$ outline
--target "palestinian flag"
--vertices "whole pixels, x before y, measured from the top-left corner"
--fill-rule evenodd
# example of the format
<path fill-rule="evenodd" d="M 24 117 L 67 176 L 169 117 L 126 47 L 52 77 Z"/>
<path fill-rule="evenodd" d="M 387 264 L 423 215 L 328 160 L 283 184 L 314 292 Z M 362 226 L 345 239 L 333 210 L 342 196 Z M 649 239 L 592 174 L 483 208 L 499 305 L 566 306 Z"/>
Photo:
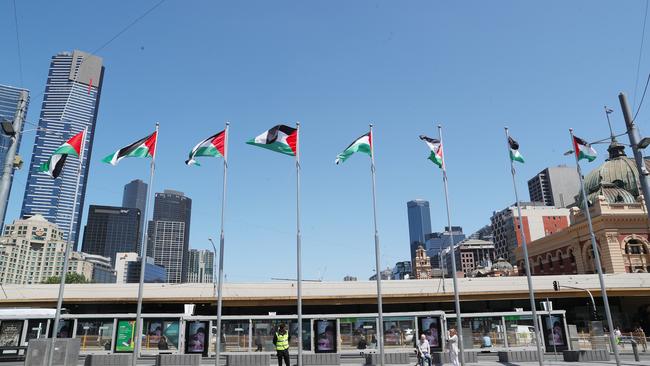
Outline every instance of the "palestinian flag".
<path fill-rule="evenodd" d="M 137 157 L 139 158 L 154 157 L 157 140 L 157 132 L 154 133 L 118 150 L 114 153 L 107 155 L 102 161 L 115 166 L 121 160 L 126 157 Z"/>
<path fill-rule="evenodd" d="M 519 151 L 519 146 L 518 142 L 513 139 L 512 137 L 508 136 L 508 143 L 510 151 L 510 157 L 512 161 L 517 161 L 521 163 L 525 162 L 523 157 Z"/>
<path fill-rule="evenodd" d="M 194 158 L 203 156 L 208 157 L 214 157 L 225 156 L 225 140 L 226 142 L 225 130 L 218 133 L 207 138 L 200 142 L 190 151 L 188 160 L 184 162 L 189 166 L 195 165 L 200 166 L 200 164 Z"/>
<path fill-rule="evenodd" d="M 424 135 L 420 135 L 419 138 L 425 142 L 430 149 L 431 153 L 428 159 L 441 168 L 443 168 L 444 164 L 443 152 L 443 148 L 442 144 L 440 140 L 431 138 Z"/>
<path fill-rule="evenodd" d="M 276 125 L 271 129 L 248 141 L 247 144 L 257 146 L 281 153 L 283 154 L 295 156 L 298 142 L 297 129 L 284 125 Z"/>
<path fill-rule="evenodd" d="M 358 138 L 353 142 L 342 152 L 337 155 L 335 163 L 338 164 L 342 163 L 346 160 L 353 154 L 357 152 L 362 152 L 371 155 L 372 153 L 372 137 L 370 131 Z"/>
<path fill-rule="evenodd" d="M 597 156 L 597 152 L 593 149 L 589 143 L 579 137 L 573 136 L 574 151 L 576 155 L 578 161 L 582 159 L 585 159 L 591 162 L 595 160 Z"/>
<path fill-rule="evenodd" d="M 60 174 L 62 170 L 68 155 L 70 154 L 80 157 L 81 148 L 84 138 L 84 131 L 81 131 L 70 139 L 56 150 L 54 152 L 48 161 L 40 165 L 39 172 L 43 172 L 56 179 Z"/>

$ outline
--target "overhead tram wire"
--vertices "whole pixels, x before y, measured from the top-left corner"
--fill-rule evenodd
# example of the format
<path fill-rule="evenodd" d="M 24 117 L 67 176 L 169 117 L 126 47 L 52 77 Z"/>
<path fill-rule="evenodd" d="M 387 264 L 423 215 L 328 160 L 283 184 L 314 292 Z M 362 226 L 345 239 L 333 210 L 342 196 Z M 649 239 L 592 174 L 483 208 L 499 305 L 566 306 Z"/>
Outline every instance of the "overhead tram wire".
<path fill-rule="evenodd" d="M 645 36 L 646 23 L 647 19 L 648 11 L 648 7 L 650 0 L 645 0 L 645 7 L 644 18 L 641 36 L 641 40 L 638 58 L 636 74 L 635 81 L 634 93 L 633 102 L 633 106 L 636 106 L 636 101 L 638 85 L 639 76 L 640 72 L 641 62 L 643 51 Z"/>
<path fill-rule="evenodd" d="M 20 86 L 24 88 L 23 73 L 23 66 L 21 48 L 20 38 L 19 33 L 19 29 L 17 11 L 17 7 L 16 0 L 13 0 L 14 21 L 15 27 L 16 40 L 19 69 L 19 78 Z"/>
<path fill-rule="evenodd" d="M 641 109 L 645 96 L 647 91 L 648 85 L 650 81 L 650 74 L 649 74 L 647 79 L 646 82 L 642 96 L 642 97 L 636 112 L 632 120 L 632 122 L 635 122 L 638 114 Z"/>

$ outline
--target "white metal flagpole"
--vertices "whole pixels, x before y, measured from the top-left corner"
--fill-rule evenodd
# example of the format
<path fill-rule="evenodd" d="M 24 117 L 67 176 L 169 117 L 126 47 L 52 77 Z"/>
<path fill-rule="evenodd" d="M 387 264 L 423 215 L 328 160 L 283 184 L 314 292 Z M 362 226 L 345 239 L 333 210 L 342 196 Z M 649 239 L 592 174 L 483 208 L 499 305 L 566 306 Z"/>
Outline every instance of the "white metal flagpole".
<path fill-rule="evenodd" d="M 219 266 L 218 270 L 219 274 L 218 281 L 217 319 L 217 333 L 215 357 L 215 366 L 218 366 L 220 357 L 221 339 L 221 328 L 222 306 L 223 269 L 224 257 L 224 245 L 225 241 L 224 230 L 224 218 L 226 199 L 227 168 L 228 166 L 227 160 L 228 154 L 229 132 L 229 122 L 226 122 L 225 132 L 223 164 L 223 177 L 222 194 L 221 217 L 220 247 L 219 254 Z"/>
<path fill-rule="evenodd" d="M 78 194 L 83 163 L 84 153 L 87 136 L 87 128 L 84 128 L 83 137 L 80 149 L 79 160 L 77 174 L 77 179 L 71 214 L 70 223 L 68 230 L 68 236 L 64 256 L 63 266 L 61 270 L 61 276 L 54 322 L 52 329 L 52 339 L 48 354 L 48 366 L 52 366 L 54 354 L 54 343 L 57 337 L 58 326 L 60 321 L 65 285 L 65 281 L 68 273 L 69 259 L 73 243 L 72 233 L 74 225 L 74 219 L 76 211 L 78 199 Z"/>
<path fill-rule="evenodd" d="M 133 353 L 132 366 L 136 366 L 141 347 L 142 337 L 142 308 L 144 284 L 144 280 L 146 267 L 148 232 L 147 230 L 143 230 L 143 241 L 141 246 L 140 261 L 140 274 L 138 290 L 137 308 L 135 329 L 136 331 L 134 335 L 135 339 L 135 347 Z M 156 135 L 156 141 L 150 165 L 150 176 L 146 202 L 145 205 L 145 217 L 144 221 L 147 225 L 148 230 L 148 221 L 150 208 L 150 201 L 152 196 L 155 171 L 155 161 L 158 144 L 159 130 L 159 123 L 156 123 L 155 131 Z"/>
<path fill-rule="evenodd" d="M 533 318 L 535 334 L 535 341 L 537 349 L 538 359 L 539 366 L 543 366 L 543 356 L 544 354 L 542 349 L 539 322 L 536 309 L 534 294 L 534 290 L 532 282 L 532 277 L 530 269 L 525 231 L 523 228 L 523 223 L 521 210 L 516 183 L 515 176 L 516 172 L 513 159 L 510 157 L 512 179 L 514 192 L 516 200 L 516 204 L 518 212 L 518 217 L 520 230 L 522 241 L 522 248 L 524 257 L 525 269 L 527 279 L 531 309 Z M 509 139 L 510 137 L 508 127 L 505 127 L 506 143 L 509 155 L 510 156 L 510 148 Z"/>
<path fill-rule="evenodd" d="M 448 188 L 445 157 L 444 150 L 444 146 L 442 136 L 442 126 L 438 125 L 439 138 L 441 147 L 443 149 L 442 158 L 443 181 L 448 224 L 448 229 L 450 233 L 450 245 L 451 265 L 454 291 L 454 295 L 456 318 L 459 353 L 459 359 L 461 366 L 464 366 L 464 348 L 462 334 L 462 321 L 461 316 L 459 294 L 456 267 L 455 252 L 453 234 L 453 229 L 451 224 L 449 200 L 448 195 Z"/>
<path fill-rule="evenodd" d="M 300 144 L 300 122 L 296 122 L 297 130 L 295 164 L 296 162 L 296 197 L 297 239 L 296 243 L 297 253 L 297 288 L 298 332 L 298 358 L 297 365 L 302 366 L 303 343 L 302 336 L 302 331 L 303 327 L 302 320 L 302 282 L 301 259 L 301 240 L 300 217 L 300 150 L 299 146 Z"/>
<path fill-rule="evenodd" d="M 383 328 L 384 326 L 383 317 L 382 289 L 381 282 L 380 255 L 380 250 L 378 229 L 377 222 L 376 197 L 375 169 L 374 152 L 374 147 L 373 124 L 369 124 L 370 132 L 371 166 L 372 188 L 373 218 L 374 224 L 375 259 L 376 269 L 377 296 L 378 316 L 378 323 L 377 337 L 380 354 L 380 365 L 384 366 L 384 333 Z"/>
<path fill-rule="evenodd" d="M 593 230 L 592 222 L 588 202 L 588 198 L 586 194 L 581 168 L 578 157 L 578 152 L 574 150 L 574 156 L 576 161 L 577 169 L 581 185 L 581 190 L 583 201 L 583 207 L 581 207 L 585 215 L 587 221 L 594 257 L 593 259 L 596 267 L 601 289 L 601 294 L 603 299 L 607 321 L 608 322 L 610 339 L 612 350 L 614 354 L 617 366 L 620 366 L 620 359 L 615 337 L 614 332 L 614 325 L 612 320 L 608 298 L 600 258 L 599 250 Z M 577 149 L 574 142 L 575 141 L 572 127 L 570 128 L 571 142 L 574 149 Z"/>

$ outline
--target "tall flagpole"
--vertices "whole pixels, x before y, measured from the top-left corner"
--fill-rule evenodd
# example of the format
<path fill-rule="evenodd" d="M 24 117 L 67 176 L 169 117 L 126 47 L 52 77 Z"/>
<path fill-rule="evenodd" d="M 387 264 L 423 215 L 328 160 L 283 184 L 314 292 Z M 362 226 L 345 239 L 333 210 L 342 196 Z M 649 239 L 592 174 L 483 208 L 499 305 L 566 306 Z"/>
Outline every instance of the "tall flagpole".
<path fill-rule="evenodd" d="M 593 230 L 592 222 L 586 193 L 584 185 L 584 181 L 578 157 L 578 151 L 574 151 L 574 156 L 576 161 L 577 169 L 581 185 L 581 189 L 584 206 L 581 208 L 585 214 L 588 224 L 595 264 L 601 288 L 601 294 L 603 299 L 607 321 L 610 329 L 609 333 L 611 345 L 617 365 L 620 366 L 620 359 L 615 337 L 614 332 L 614 325 L 612 320 L 608 298 L 600 258 L 598 247 Z M 574 149 L 577 150 L 572 127 L 570 128 L 571 142 Z"/>
<path fill-rule="evenodd" d="M 296 150 L 295 160 L 296 166 L 296 214 L 297 222 L 296 220 L 297 230 L 296 244 L 297 256 L 297 295 L 298 329 L 298 366 L 302 366 L 303 341 L 302 336 L 302 331 L 303 327 L 302 320 L 302 281 L 301 258 L 301 240 L 300 217 L 300 150 L 299 146 L 300 144 L 300 122 L 295 123 L 297 127 Z"/>
<path fill-rule="evenodd" d="M 73 242 L 72 237 L 72 233 L 74 225 L 74 219 L 76 211 L 78 199 L 78 194 L 83 163 L 84 153 L 87 136 L 87 128 L 84 128 L 83 137 L 79 155 L 79 161 L 77 173 L 77 179 L 71 214 L 70 223 L 68 230 L 68 238 L 64 254 L 63 268 L 61 270 L 61 276 L 54 322 L 52 329 L 52 344 L 50 345 L 48 357 L 48 366 L 52 366 L 54 353 L 54 343 L 57 336 L 58 325 L 60 321 L 66 277 L 68 272 L 69 260 Z"/>
<path fill-rule="evenodd" d="M 223 280 L 224 245 L 225 241 L 224 230 L 224 218 L 226 199 L 227 169 L 228 165 L 227 160 L 228 154 L 229 132 L 229 122 L 226 122 L 224 147 L 223 166 L 222 202 L 221 209 L 221 224 L 220 239 L 219 262 L 219 266 L 218 270 L 219 274 L 218 283 L 217 318 L 217 332 L 215 362 L 215 366 L 219 365 L 221 341 L 222 294 Z"/>
<path fill-rule="evenodd" d="M 455 308 L 457 323 L 457 332 L 459 351 L 459 359 L 461 366 L 464 366 L 464 348 L 462 336 L 462 324 L 458 286 L 457 275 L 456 270 L 455 251 L 453 235 L 453 229 L 451 223 L 450 208 L 448 194 L 448 188 L 446 168 L 443 139 L 442 138 L 442 126 L 438 125 L 439 138 L 441 146 L 443 149 L 442 159 L 443 181 L 447 214 L 448 226 L 450 234 L 450 246 L 451 262 L 454 292 Z"/>
<path fill-rule="evenodd" d="M 543 366 L 543 352 L 541 342 L 539 321 L 538 320 L 535 302 L 534 291 L 533 287 L 529 261 L 525 230 L 523 230 L 523 223 L 521 210 L 516 183 L 515 176 L 516 172 L 513 160 L 511 156 L 510 161 L 513 186 L 515 196 L 522 241 L 522 246 L 529 293 L 530 302 L 534 325 L 536 348 L 537 346 L 538 361 L 539 365 Z M 505 127 L 506 143 L 509 154 L 510 154 L 509 138 L 510 138 L 508 127 Z"/>
<path fill-rule="evenodd" d="M 144 281 L 146 267 L 148 232 L 148 215 L 151 197 L 154 190 L 153 185 L 155 170 L 155 161 L 158 144 L 159 130 L 159 123 L 157 122 L 155 127 L 156 141 L 150 165 L 150 176 L 146 202 L 145 205 L 145 217 L 144 221 L 147 225 L 147 229 L 143 229 L 143 241 L 141 246 L 140 261 L 140 274 L 138 292 L 136 323 L 136 331 L 134 335 L 135 339 L 135 347 L 133 353 L 132 366 L 136 366 L 141 347 L 142 337 L 142 324 L 141 324 Z"/>
<path fill-rule="evenodd" d="M 378 229 L 377 225 L 376 194 L 375 171 L 374 148 L 373 124 L 369 124 L 370 131 L 371 165 L 372 187 L 372 197 L 373 209 L 374 231 L 375 254 L 377 293 L 378 319 L 378 332 L 377 336 L 380 354 L 380 365 L 384 366 L 384 333 L 383 329 L 384 325 L 383 318 L 382 290 L 381 283 L 380 256 L 380 250 Z"/>

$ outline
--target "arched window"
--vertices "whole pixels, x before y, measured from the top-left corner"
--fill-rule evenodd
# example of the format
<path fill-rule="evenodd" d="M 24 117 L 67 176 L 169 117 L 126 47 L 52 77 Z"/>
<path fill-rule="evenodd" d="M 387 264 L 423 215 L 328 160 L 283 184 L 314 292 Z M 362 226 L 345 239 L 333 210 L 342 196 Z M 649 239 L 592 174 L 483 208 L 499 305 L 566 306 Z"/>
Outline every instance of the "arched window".
<path fill-rule="evenodd" d="M 636 239 L 630 239 L 627 243 L 625 247 L 625 253 L 628 254 L 639 255 L 643 254 L 647 254 L 646 248 L 645 247 L 643 243 Z"/>
<path fill-rule="evenodd" d="M 547 257 L 548 265 L 549 269 L 553 269 L 554 265 L 553 264 L 553 259 L 551 254 L 548 254 Z"/>

